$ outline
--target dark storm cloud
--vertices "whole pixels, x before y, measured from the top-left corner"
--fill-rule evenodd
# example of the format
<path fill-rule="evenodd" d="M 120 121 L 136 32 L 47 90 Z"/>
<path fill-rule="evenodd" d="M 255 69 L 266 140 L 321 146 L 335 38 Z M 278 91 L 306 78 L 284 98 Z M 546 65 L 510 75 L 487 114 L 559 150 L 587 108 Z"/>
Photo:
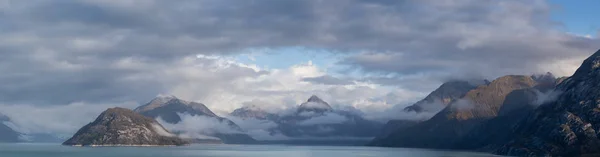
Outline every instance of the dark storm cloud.
<path fill-rule="evenodd" d="M 80 101 L 95 102 L 134 100 L 142 101 L 178 86 L 191 86 L 190 81 L 208 82 L 200 88 L 207 89 L 199 94 L 210 93 L 212 88 L 227 87 L 227 81 L 247 77 L 255 77 L 265 74 L 242 66 L 212 74 L 210 70 L 195 69 L 179 70 L 198 65 L 210 66 L 218 63 L 208 60 L 188 61 L 196 54 L 228 55 L 249 48 L 300 46 L 350 53 L 349 57 L 340 62 L 362 72 L 384 74 L 392 73 L 407 75 L 411 77 L 424 76 L 419 82 L 429 82 L 458 75 L 474 73 L 481 76 L 490 77 L 512 73 L 524 73 L 541 71 L 539 67 L 557 60 L 571 59 L 588 55 L 598 48 L 599 41 L 555 31 L 555 24 L 548 18 L 551 10 L 546 1 L 512 0 L 501 1 L 483 0 L 454 0 L 448 1 L 426 0 L 415 1 L 409 0 L 341 0 L 337 1 L 319 0 L 255 0 L 251 1 L 213 0 L 196 1 L 140 0 L 113 1 L 95 0 L 19 1 L 13 0 L 0 4 L 0 84 L 0 100 L 4 103 L 61 104 Z M 339 83 L 335 78 L 312 78 L 307 81 L 326 84 Z M 401 84 L 407 81 L 397 81 Z"/>

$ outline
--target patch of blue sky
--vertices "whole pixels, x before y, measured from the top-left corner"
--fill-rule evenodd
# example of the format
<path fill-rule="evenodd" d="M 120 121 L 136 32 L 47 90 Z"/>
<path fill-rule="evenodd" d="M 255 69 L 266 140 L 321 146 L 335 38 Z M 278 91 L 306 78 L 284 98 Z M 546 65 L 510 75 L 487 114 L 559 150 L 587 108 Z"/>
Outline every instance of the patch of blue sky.
<path fill-rule="evenodd" d="M 333 72 L 340 71 L 342 67 L 336 64 L 342 59 L 349 54 L 343 53 L 338 53 L 331 50 L 297 46 L 293 47 L 267 48 L 252 48 L 243 50 L 244 52 L 235 57 L 236 61 L 246 64 L 255 64 L 262 68 L 269 69 L 283 69 L 302 64 L 312 64 L 328 72 Z"/>
<path fill-rule="evenodd" d="M 554 7 L 551 13 L 552 19 L 563 24 L 564 27 L 560 27 L 561 30 L 578 35 L 582 36 L 597 37 L 600 29 L 600 17 L 598 16 L 600 13 L 600 9 L 597 8 L 600 7 L 600 0 L 550 0 L 550 2 Z"/>

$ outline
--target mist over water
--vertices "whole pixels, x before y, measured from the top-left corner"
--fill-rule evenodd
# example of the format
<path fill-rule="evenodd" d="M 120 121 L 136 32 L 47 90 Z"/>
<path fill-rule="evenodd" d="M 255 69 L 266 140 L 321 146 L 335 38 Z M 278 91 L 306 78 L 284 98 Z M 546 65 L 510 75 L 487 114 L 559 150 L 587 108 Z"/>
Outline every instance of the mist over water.
<path fill-rule="evenodd" d="M 417 157 L 486 157 L 495 155 L 467 152 L 440 151 L 421 149 L 399 148 L 358 147 L 313 146 L 296 146 L 274 145 L 195 145 L 179 147 L 78 147 L 62 146 L 58 144 L 25 144 L 0 144 L 0 156 L 5 157 L 151 157 L 248 157 L 350 157 Z"/>

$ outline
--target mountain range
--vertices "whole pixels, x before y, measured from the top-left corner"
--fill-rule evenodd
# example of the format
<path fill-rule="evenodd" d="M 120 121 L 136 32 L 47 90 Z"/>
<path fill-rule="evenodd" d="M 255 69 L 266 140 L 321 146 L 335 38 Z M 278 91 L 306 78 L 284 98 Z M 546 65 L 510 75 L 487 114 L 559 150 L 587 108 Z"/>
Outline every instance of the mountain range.
<path fill-rule="evenodd" d="M 245 131 L 232 121 L 226 118 L 221 117 L 212 112 L 208 107 L 200 103 L 182 100 L 174 96 L 160 96 L 139 107 L 134 110 L 136 112 L 148 117 L 155 118 L 159 118 L 165 121 L 166 123 L 175 124 L 182 122 L 182 115 L 188 115 L 194 117 L 198 116 L 198 117 L 211 119 L 230 128 L 231 131 L 213 130 L 213 128 L 205 128 L 202 130 L 195 130 L 200 132 L 190 134 L 202 134 L 211 137 L 216 137 L 224 143 L 231 144 L 247 144 L 256 143 L 256 140 L 244 133 Z"/>
<path fill-rule="evenodd" d="M 535 100 L 536 93 L 532 94 L 523 91 L 540 91 L 536 88 L 541 88 L 547 86 L 554 87 L 555 80 L 553 75 L 548 74 L 550 79 L 537 79 L 538 77 L 519 75 L 510 75 L 501 77 L 487 84 L 481 85 L 469 91 L 460 98 L 452 100 L 447 106 L 436 114 L 430 119 L 411 126 L 396 130 L 385 137 L 374 140 L 371 145 L 380 146 L 407 147 L 447 149 L 451 149 L 462 146 L 459 145 L 463 137 L 469 135 L 471 130 L 477 129 L 485 122 L 498 116 L 501 110 L 510 110 L 521 109 L 531 105 L 530 100 Z"/>
<path fill-rule="evenodd" d="M 600 111 L 598 103 L 600 99 L 600 50 L 584 61 L 572 77 L 557 78 L 550 74 L 528 76 L 518 75 L 512 75 L 501 77 L 485 85 L 481 85 L 471 90 L 459 99 L 453 100 L 442 110 L 430 119 L 410 126 L 396 129 L 390 133 L 374 140 L 369 144 L 375 146 L 452 149 L 486 151 L 501 155 L 520 156 L 595 156 L 600 155 L 600 141 L 598 133 L 600 126 Z"/>
<path fill-rule="evenodd" d="M 230 115 L 244 119 L 254 118 L 255 119 L 271 121 L 277 124 L 277 127 L 266 130 L 271 134 L 279 134 L 288 138 L 286 139 L 277 139 L 270 141 L 274 143 L 296 143 L 311 144 L 338 143 L 341 141 L 353 141 L 350 145 L 359 145 L 364 144 L 377 135 L 382 127 L 381 123 L 365 119 L 361 115 L 351 112 L 332 108 L 328 103 L 317 96 L 313 95 L 305 102 L 301 104 L 296 108 L 288 113 L 280 114 L 269 113 L 257 107 L 244 107 L 234 110 Z"/>
<path fill-rule="evenodd" d="M 360 113 L 334 108 L 324 100 L 314 95 L 288 112 L 272 113 L 255 106 L 247 106 L 234 110 L 229 116 L 244 120 L 252 119 L 271 122 L 276 125 L 265 130 L 269 135 L 280 135 L 287 138 L 268 141 L 259 141 L 250 136 L 247 130 L 228 118 L 218 116 L 202 103 L 186 101 L 173 96 L 160 96 L 133 110 L 121 108 L 112 108 L 105 111 L 94 121 L 83 127 L 71 138 L 63 143 L 67 145 L 183 145 L 189 142 L 204 142 L 217 140 L 224 143 L 245 144 L 285 143 L 306 144 L 318 143 L 325 144 L 347 144 L 351 141 L 359 143 L 369 140 L 370 146 L 446 149 L 485 151 L 501 155 L 520 156 L 594 156 L 600 154 L 600 79 L 600 49 L 583 62 L 573 76 L 557 78 L 551 73 L 536 75 L 511 75 L 503 76 L 491 81 L 450 81 L 443 84 L 420 101 L 399 111 L 406 113 L 432 113 L 431 118 L 412 120 L 391 120 L 384 125 L 376 121 L 366 119 Z M 210 119 L 204 123 L 216 122 L 227 127 L 227 131 L 209 127 L 193 133 L 212 138 L 204 139 L 184 136 L 189 130 L 179 128 L 169 129 L 168 126 L 185 125 L 193 125 L 197 123 L 184 123 L 191 118 Z M 18 142 L 24 134 L 16 132 L 9 126 L 10 118 L 0 114 L 0 142 Z M 334 141 L 329 143 L 322 141 Z"/>
<path fill-rule="evenodd" d="M 518 121 L 510 132 L 510 136 L 498 148 L 494 150 L 495 153 L 504 155 L 527 156 L 581 156 L 585 155 L 590 156 L 596 156 L 600 155 L 600 141 L 598 134 L 600 127 L 600 108 L 599 104 L 600 96 L 600 50 L 585 60 L 582 64 L 571 77 L 564 79 L 557 86 L 555 90 L 561 93 L 552 101 L 547 101 L 523 118 Z"/>

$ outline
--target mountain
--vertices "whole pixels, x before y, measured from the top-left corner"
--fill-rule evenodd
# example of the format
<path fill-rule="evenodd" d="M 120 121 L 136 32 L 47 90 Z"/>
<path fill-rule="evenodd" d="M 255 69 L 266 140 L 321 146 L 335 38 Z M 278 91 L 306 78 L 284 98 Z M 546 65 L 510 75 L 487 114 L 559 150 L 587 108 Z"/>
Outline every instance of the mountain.
<path fill-rule="evenodd" d="M 512 132 L 508 138 L 508 142 L 501 145 L 494 151 L 496 154 L 516 156 L 596 156 L 600 155 L 600 140 L 598 137 L 600 126 L 600 108 L 597 101 L 600 100 L 600 50 L 585 60 L 573 76 L 563 81 L 556 87 L 556 91 L 563 92 L 555 100 L 544 103 L 518 122 L 512 130 Z"/>
<path fill-rule="evenodd" d="M 473 89 L 480 85 L 484 83 L 471 83 L 474 82 L 487 82 L 485 81 L 474 81 L 470 82 L 466 81 L 450 81 L 445 83 L 444 83 L 439 87 L 428 95 L 423 99 L 412 105 L 405 108 L 404 111 L 411 112 L 418 112 L 416 113 L 425 112 L 438 112 L 449 104 L 453 101 L 464 96 L 468 92 Z"/>
<path fill-rule="evenodd" d="M 10 118 L 2 114 L 0 114 L 0 143 L 9 142 L 19 142 L 19 137 L 21 134 L 9 127 L 4 123 L 11 121 L 10 120 Z"/>
<path fill-rule="evenodd" d="M 386 138 L 391 134 L 398 130 L 413 126 L 421 122 L 420 121 L 410 120 L 389 120 L 382 128 L 380 132 L 379 132 L 374 140 L 377 140 Z"/>
<path fill-rule="evenodd" d="M 328 103 L 324 101 L 320 98 L 315 95 L 312 95 L 308 100 L 300 105 L 297 110 L 297 113 L 306 112 L 311 112 L 320 113 L 329 112 L 333 111 L 333 109 Z"/>
<path fill-rule="evenodd" d="M 253 105 L 249 106 L 245 106 L 241 108 L 236 109 L 232 112 L 229 114 L 232 116 L 238 117 L 244 119 L 252 118 L 260 120 L 274 120 L 278 119 L 279 115 L 271 113 L 268 112 L 262 109 L 257 106 Z"/>
<path fill-rule="evenodd" d="M 464 96 L 466 93 L 480 85 L 487 84 L 487 80 L 482 80 L 478 81 L 452 81 L 446 82 L 429 94 L 423 99 L 410 106 L 404 108 L 404 112 L 429 113 L 434 114 L 440 111 L 449 104 L 454 101 Z M 418 123 L 423 120 L 389 120 L 384 126 L 382 130 L 377 137 L 379 139 L 387 137 L 390 134 L 399 129 L 408 127 Z"/>
<path fill-rule="evenodd" d="M 454 148 L 456 143 L 473 128 L 485 121 L 497 116 L 507 97 L 512 92 L 524 89 L 532 88 L 539 84 L 532 76 L 511 75 L 501 77 L 485 85 L 478 86 L 478 87 L 469 91 L 462 97 L 453 101 L 441 111 L 435 115 L 430 119 L 418 124 L 395 131 L 385 138 L 379 138 L 372 141 L 370 145 L 378 146 L 401 147 L 436 148 L 446 149 L 450 148 Z"/>
<path fill-rule="evenodd" d="M 330 144 L 335 145 L 345 144 L 358 145 L 363 145 L 373 138 L 380 131 L 382 124 L 378 122 L 365 119 L 361 115 L 354 112 L 334 109 L 328 103 L 317 96 L 313 95 L 306 102 L 302 103 L 292 112 L 280 115 L 267 113 L 257 107 L 246 107 L 238 109 L 231 113 L 232 116 L 236 116 L 242 118 L 252 118 L 272 121 L 277 124 L 276 128 L 268 130 L 271 134 L 280 134 L 290 138 L 273 141 L 261 141 L 261 143 L 282 144 L 291 144 L 312 145 L 310 144 L 326 145 Z"/>
<path fill-rule="evenodd" d="M 180 114 L 188 114 L 192 116 L 203 116 L 208 118 L 212 118 L 216 120 L 221 123 L 225 124 L 233 130 L 239 133 L 230 133 L 220 132 L 216 130 L 212 130 L 210 129 L 201 133 L 207 135 L 216 137 L 220 139 L 225 143 L 230 144 L 240 144 L 255 143 L 256 141 L 251 137 L 246 134 L 243 134 L 244 130 L 240 128 L 237 124 L 230 120 L 219 116 L 215 114 L 203 104 L 199 103 L 182 100 L 174 96 L 159 96 L 148 103 L 135 109 L 134 111 L 146 116 L 154 118 L 158 118 L 159 117 L 166 122 L 172 124 L 176 124 L 182 121 Z"/>
<path fill-rule="evenodd" d="M 350 137 L 357 138 L 374 138 L 382 126 L 379 122 L 368 120 L 357 114 L 341 110 L 335 110 L 326 102 L 317 96 L 313 95 L 305 102 L 300 105 L 293 114 L 281 116 L 278 120 L 279 125 L 278 130 L 286 136 L 295 138 L 306 137 L 317 137 L 321 138 L 326 137 L 336 137 L 345 138 Z"/>
<path fill-rule="evenodd" d="M 155 118 L 160 117 L 167 122 L 172 123 L 177 123 L 181 121 L 181 119 L 178 113 L 185 113 L 196 116 L 219 117 L 215 114 L 203 104 L 199 103 L 182 100 L 174 96 L 159 96 L 148 103 L 133 110 L 136 112 L 143 114 L 143 115 Z"/>
<path fill-rule="evenodd" d="M 498 116 L 483 122 L 476 126 L 465 135 L 459 142 L 455 144 L 455 149 L 468 149 L 472 150 L 475 149 L 484 150 L 496 147 L 501 144 L 506 143 L 511 134 L 511 129 L 514 128 L 519 121 L 535 110 L 536 107 L 546 99 L 550 99 L 554 96 L 558 94 L 553 90 L 560 81 L 561 83 L 561 79 L 556 79 L 550 72 L 544 75 L 545 79 L 538 79 L 542 77 L 531 77 L 539 83 L 535 87 L 518 90 L 512 92 L 508 94 L 501 108 L 499 109 Z"/>
<path fill-rule="evenodd" d="M 168 131 L 155 120 L 136 113 L 131 110 L 117 107 L 108 109 L 99 115 L 96 120 L 84 126 L 72 137 L 63 143 L 63 145 L 84 146 L 134 146 L 149 145 L 153 146 L 170 145 L 183 145 L 188 144 L 188 142 L 177 137 Z"/>

